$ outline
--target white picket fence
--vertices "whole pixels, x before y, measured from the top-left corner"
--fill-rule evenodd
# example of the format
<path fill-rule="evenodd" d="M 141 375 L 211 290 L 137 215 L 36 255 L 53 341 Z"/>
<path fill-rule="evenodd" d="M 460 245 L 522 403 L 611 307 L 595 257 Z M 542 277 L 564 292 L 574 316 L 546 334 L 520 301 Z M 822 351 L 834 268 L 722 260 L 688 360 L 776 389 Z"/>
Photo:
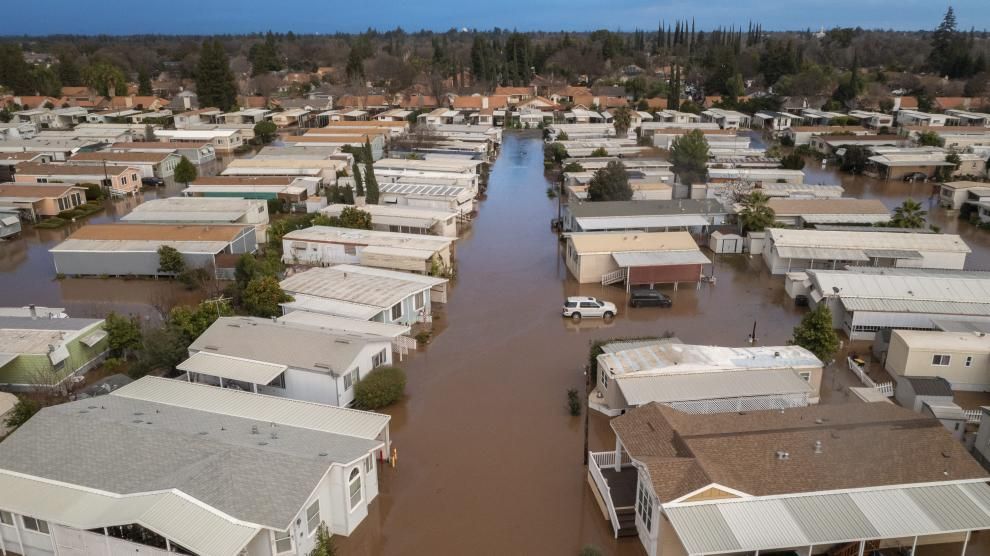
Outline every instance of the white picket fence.
<path fill-rule="evenodd" d="M 849 369 L 855 374 L 863 385 L 876 390 L 886 397 L 894 397 L 894 384 L 890 382 L 877 383 L 868 376 L 863 367 L 859 365 L 849 356 L 847 359 Z"/>

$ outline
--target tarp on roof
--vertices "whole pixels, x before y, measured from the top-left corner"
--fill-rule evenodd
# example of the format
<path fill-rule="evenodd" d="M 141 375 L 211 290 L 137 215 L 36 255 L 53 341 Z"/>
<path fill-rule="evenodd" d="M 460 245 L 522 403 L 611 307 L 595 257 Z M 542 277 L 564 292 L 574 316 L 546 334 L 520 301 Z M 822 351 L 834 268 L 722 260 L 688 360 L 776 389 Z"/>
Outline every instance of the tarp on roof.
<path fill-rule="evenodd" d="M 867 261 L 870 260 L 861 249 L 848 249 L 805 246 L 787 246 L 777 245 L 775 247 L 780 257 L 785 258 L 817 260 Z"/>
<path fill-rule="evenodd" d="M 176 367 L 178 370 L 256 384 L 267 385 L 287 369 L 287 365 L 257 361 L 200 351 L 194 354 Z"/>
<path fill-rule="evenodd" d="M 616 381 L 628 404 L 634 406 L 644 405 L 651 402 L 669 403 L 676 402 L 779 395 L 808 394 L 812 392 L 811 385 L 791 369 L 757 369 L 743 371 L 735 370 L 724 372 L 705 372 L 678 374 L 639 376 L 635 373 L 617 376 Z"/>
<path fill-rule="evenodd" d="M 983 482 L 961 484 L 935 484 L 789 496 L 742 499 L 704 503 L 664 505 L 664 509 L 688 555 L 748 552 L 836 544 L 849 541 L 900 538 L 975 530 L 990 529 L 990 486 Z"/>
<path fill-rule="evenodd" d="M 612 256 L 618 266 L 622 268 L 634 267 L 700 264 L 710 264 L 711 262 L 702 252 L 695 250 L 690 251 L 659 251 L 625 252 L 613 253 Z"/>

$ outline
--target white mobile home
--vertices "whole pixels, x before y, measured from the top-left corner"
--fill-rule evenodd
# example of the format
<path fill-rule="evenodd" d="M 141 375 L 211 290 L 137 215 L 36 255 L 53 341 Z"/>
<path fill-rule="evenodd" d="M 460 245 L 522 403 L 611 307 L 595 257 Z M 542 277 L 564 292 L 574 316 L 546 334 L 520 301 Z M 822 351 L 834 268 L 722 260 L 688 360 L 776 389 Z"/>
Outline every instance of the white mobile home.
<path fill-rule="evenodd" d="M 237 388 L 269 395 L 344 407 L 354 403 L 354 385 L 375 368 L 392 363 L 392 344 L 389 338 L 350 332 L 330 331 L 291 323 L 253 317 L 222 317 L 215 322 L 189 346 L 190 357 L 178 365 L 177 369 L 188 374 L 187 380 L 228 388 Z"/>
<path fill-rule="evenodd" d="M 332 535 L 350 535 L 362 523 L 378 493 L 378 462 L 389 452 L 389 416 L 148 376 L 100 397 L 44 408 L 5 440 L 0 455 L 0 548 L 26 556 L 61 555 L 114 556 L 125 554 L 168 556 L 179 552 L 216 556 L 305 556 L 314 548 L 316 531 L 323 523 Z"/>
<path fill-rule="evenodd" d="M 321 226 L 313 226 L 292 231 L 283 236 L 283 261 L 289 264 L 302 264 L 324 266 L 339 264 L 352 264 L 427 274 L 432 270 L 443 270 L 451 267 L 453 238 L 436 236 Z"/>
<path fill-rule="evenodd" d="M 457 238 L 457 213 L 453 211 L 424 209 L 405 206 L 378 204 L 380 205 L 364 205 L 359 209 L 370 214 L 372 219 L 373 230 L 439 236 L 453 238 Z M 339 217 L 342 211 L 350 205 L 333 204 L 324 208 L 319 212 L 332 217 Z"/>

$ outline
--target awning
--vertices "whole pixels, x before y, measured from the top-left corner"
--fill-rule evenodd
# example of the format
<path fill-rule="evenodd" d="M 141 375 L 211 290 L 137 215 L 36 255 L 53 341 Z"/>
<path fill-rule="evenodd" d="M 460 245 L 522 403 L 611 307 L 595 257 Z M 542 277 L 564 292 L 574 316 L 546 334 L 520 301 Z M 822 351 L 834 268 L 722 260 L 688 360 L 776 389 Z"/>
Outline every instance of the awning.
<path fill-rule="evenodd" d="M 14 360 L 19 356 L 18 354 L 0 353 L 0 369 Z"/>
<path fill-rule="evenodd" d="M 0 218 L 0 224 L 7 226 L 11 226 L 16 224 L 20 221 L 18 217 L 14 216 L 9 216 L 7 217 Z"/>
<path fill-rule="evenodd" d="M 800 495 L 727 500 L 709 503 L 671 504 L 663 507 L 688 555 L 710 555 L 836 544 L 850 541 L 901 538 L 990 529 L 990 486 L 983 482 L 865 489 Z"/>
<path fill-rule="evenodd" d="M 920 252 L 913 250 L 891 249 L 866 249 L 862 252 L 867 256 L 871 258 L 882 258 L 905 259 L 919 260 L 924 258 Z"/>
<path fill-rule="evenodd" d="M 89 335 L 81 340 L 83 344 L 89 347 L 93 347 L 102 340 L 108 336 L 108 334 L 105 330 L 101 329 Z"/>
<path fill-rule="evenodd" d="M 651 229 L 658 228 L 678 228 L 703 227 L 710 224 L 709 219 L 701 215 L 693 214 L 676 214 L 672 215 L 648 215 L 604 217 L 575 217 L 575 221 L 582 231 Z"/>
<path fill-rule="evenodd" d="M 66 345 L 62 344 L 57 347 L 47 355 L 54 366 L 69 358 L 69 353 L 68 349 Z"/>
<path fill-rule="evenodd" d="M 263 362 L 200 351 L 178 365 L 177 369 L 182 371 L 213 376 L 228 379 L 263 385 L 269 384 L 288 368 L 284 365 Z"/>
<path fill-rule="evenodd" d="M 612 255 L 617 265 L 621 268 L 655 266 L 664 266 L 698 264 L 710 264 L 711 262 L 703 253 L 697 250 L 686 250 L 684 251 L 650 251 L 613 253 Z"/>
<path fill-rule="evenodd" d="M 869 257 L 867 257 L 861 249 L 836 248 L 805 246 L 783 246 L 777 245 L 775 247 L 780 257 L 785 258 L 816 260 L 869 261 Z"/>

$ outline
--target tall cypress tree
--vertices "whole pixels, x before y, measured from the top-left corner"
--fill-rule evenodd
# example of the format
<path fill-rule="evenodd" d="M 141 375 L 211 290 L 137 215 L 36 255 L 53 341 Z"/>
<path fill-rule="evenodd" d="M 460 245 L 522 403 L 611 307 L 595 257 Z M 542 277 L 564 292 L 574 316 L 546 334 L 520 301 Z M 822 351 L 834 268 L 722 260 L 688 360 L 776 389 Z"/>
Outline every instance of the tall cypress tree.
<path fill-rule="evenodd" d="M 357 196 L 364 196 L 365 193 L 364 188 L 363 179 L 359 164 L 355 158 L 353 165 L 352 171 L 354 175 L 355 188 Z"/>
<path fill-rule="evenodd" d="M 379 204 L 379 189 L 374 172 L 373 162 L 369 159 L 366 164 L 365 183 L 365 198 L 366 204 Z"/>
<path fill-rule="evenodd" d="M 224 111 L 228 111 L 236 105 L 236 98 L 237 92 L 235 79 L 229 65 L 229 60 L 220 41 L 216 39 L 208 39 L 202 44 L 196 78 L 196 88 L 200 106 L 214 106 Z"/>

